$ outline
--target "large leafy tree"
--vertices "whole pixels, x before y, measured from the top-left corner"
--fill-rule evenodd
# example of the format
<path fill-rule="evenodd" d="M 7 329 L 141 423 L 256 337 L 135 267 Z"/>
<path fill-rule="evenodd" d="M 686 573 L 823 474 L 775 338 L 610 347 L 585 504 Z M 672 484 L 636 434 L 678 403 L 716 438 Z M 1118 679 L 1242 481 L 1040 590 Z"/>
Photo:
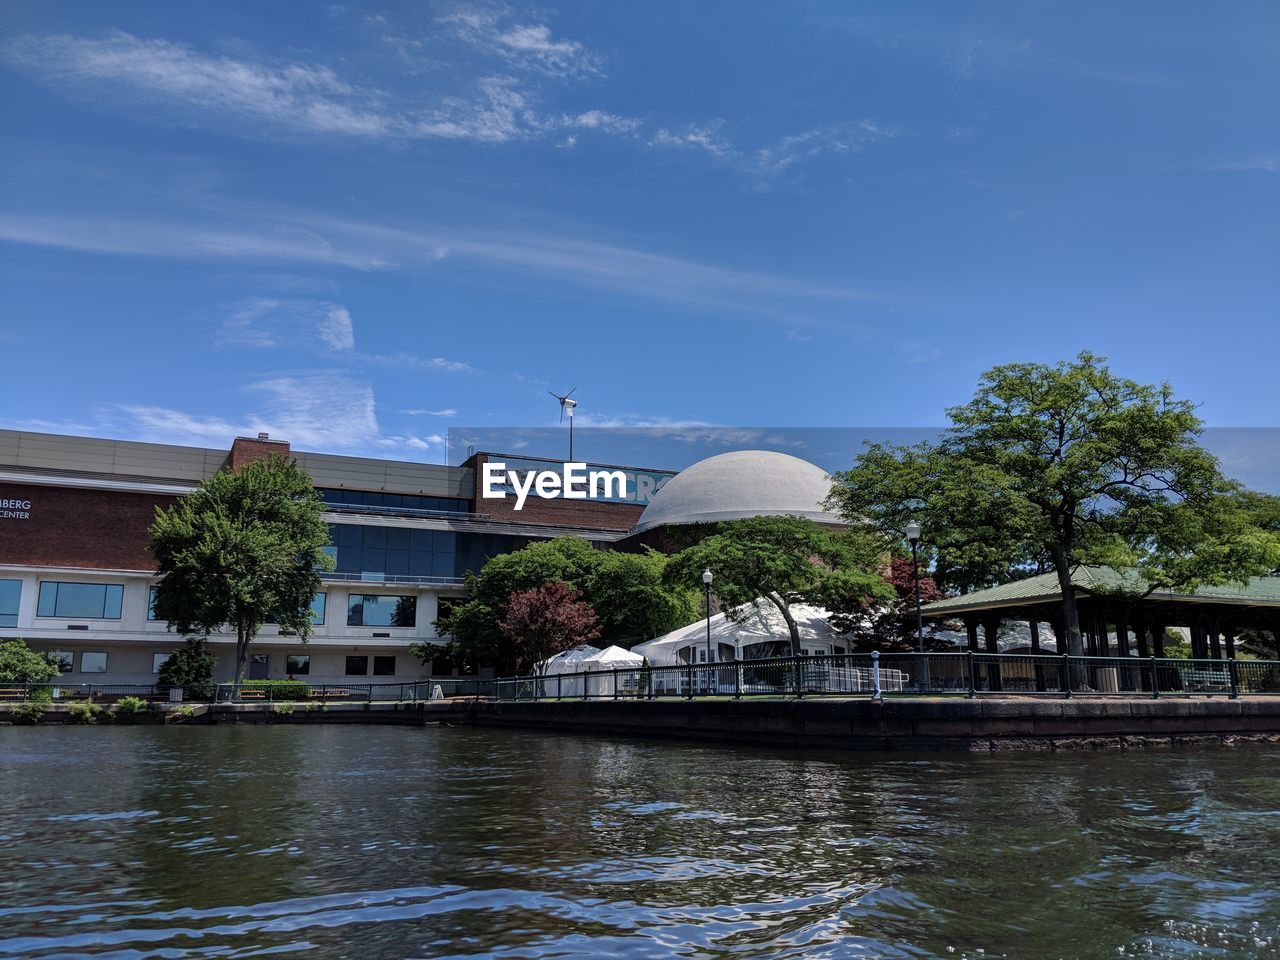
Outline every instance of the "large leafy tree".
<path fill-rule="evenodd" d="M 513 648 L 515 669 L 521 673 L 531 672 L 539 663 L 563 651 L 598 638 L 600 634 L 599 622 L 595 612 L 576 588 L 561 582 L 553 582 L 512 593 L 506 602 L 503 615 L 496 625 Z"/>
<path fill-rule="evenodd" d="M 189 637 L 183 646 L 171 654 L 160 667 L 157 680 L 160 685 L 172 687 L 181 687 L 191 691 L 205 691 L 213 685 L 215 664 L 215 657 L 209 650 L 207 640 L 202 637 Z"/>
<path fill-rule="evenodd" d="M 499 628 L 512 595 L 551 583 L 563 583 L 576 588 L 598 616 L 604 641 L 625 645 L 655 636 L 692 621 L 697 615 L 697 594 L 683 586 L 668 586 L 662 576 L 667 558 L 653 552 L 632 555 L 597 550 L 581 537 L 564 537 L 533 543 L 522 549 L 490 558 L 478 573 L 467 575 L 468 599 L 447 609 L 435 622 L 438 633 L 451 637 L 447 653 L 450 660 L 466 667 L 493 666 L 503 673 L 515 670 L 519 659 L 510 638 Z M 412 651 L 426 662 L 440 654 L 437 644 L 415 644 Z"/>
<path fill-rule="evenodd" d="M 799 516 L 760 516 L 710 525 L 702 538 L 673 557 L 665 571 L 668 583 L 700 583 L 703 569 L 710 569 L 714 575 L 713 590 L 727 617 L 745 619 L 761 601 L 778 609 L 788 627 L 793 654 L 800 655 L 799 629 L 791 611 L 792 604 L 805 603 L 825 607 L 836 614 L 851 617 L 874 605 L 892 600 L 893 590 L 876 570 L 882 545 L 859 529 L 836 530 Z"/>
<path fill-rule="evenodd" d="M 1176 398 L 1168 384 L 1146 385 L 1115 375 L 1101 358 L 1086 352 L 1054 366 L 1021 362 L 994 368 L 983 375 L 971 402 L 948 410 L 951 425 L 937 443 L 906 447 L 869 445 L 850 470 L 837 474 L 831 501 L 846 517 L 866 520 L 899 537 L 910 519 L 918 520 L 935 559 L 934 576 L 941 585 L 966 591 L 1031 573 L 1054 571 L 1059 582 L 1068 653 L 1083 653 L 1072 573 L 1082 563 L 1108 564 L 1137 571 L 1136 590 L 1179 589 L 1243 579 L 1275 566 L 1280 545 L 1275 536 L 1256 526 L 1241 505 L 1239 485 L 1224 477 L 1215 458 L 1197 443 L 1202 426 L 1191 402 Z"/>
<path fill-rule="evenodd" d="M 156 587 L 155 614 L 181 633 L 206 635 L 227 625 L 237 633 L 235 682 L 243 681 L 251 643 L 264 623 L 276 623 L 305 640 L 311 631 L 310 604 L 321 584 L 319 571 L 330 568 L 332 560 L 323 550 L 330 543 L 323 502 L 307 474 L 293 461 L 276 454 L 235 471 L 220 471 L 170 508 L 158 511 L 151 529 L 151 548 L 162 578 Z"/>
<path fill-rule="evenodd" d="M 31 650 L 23 639 L 0 639 L 0 683 L 13 684 L 37 684 L 44 683 L 57 679 L 60 674 L 60 668 L 56 661 L 48 655 Z"/>

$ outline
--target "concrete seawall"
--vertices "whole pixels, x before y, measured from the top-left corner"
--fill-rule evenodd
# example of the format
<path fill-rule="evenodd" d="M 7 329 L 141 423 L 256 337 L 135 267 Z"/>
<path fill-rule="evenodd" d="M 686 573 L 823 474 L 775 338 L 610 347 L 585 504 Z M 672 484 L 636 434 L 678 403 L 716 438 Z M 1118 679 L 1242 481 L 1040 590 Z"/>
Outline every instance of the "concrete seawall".
<path fill-rule="evenodd" d="M 720 741 L 861 750 L 968 750 L 1130 749 L 1197 741 L 1280 740 L 1280 701 L 1280 697 L 1229 699 L 952 699 L 833 700 L 643 701 L 482 702 L 463 709 L 429 705 L 425 712 L 478 725 L 634 736 L 666 736 Z"/>

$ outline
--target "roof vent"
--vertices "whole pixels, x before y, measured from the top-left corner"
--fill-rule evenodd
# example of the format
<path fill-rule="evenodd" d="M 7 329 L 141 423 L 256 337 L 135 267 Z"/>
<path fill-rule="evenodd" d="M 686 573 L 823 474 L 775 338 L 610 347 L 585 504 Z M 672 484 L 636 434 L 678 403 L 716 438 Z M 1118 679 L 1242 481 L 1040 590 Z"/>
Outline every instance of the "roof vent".
<path fill-rule="evenodd" d="M 269 432 L 259 432 L 257 435 L 257 439 L 260 441 L 265 441 L 269 440 Z"/>

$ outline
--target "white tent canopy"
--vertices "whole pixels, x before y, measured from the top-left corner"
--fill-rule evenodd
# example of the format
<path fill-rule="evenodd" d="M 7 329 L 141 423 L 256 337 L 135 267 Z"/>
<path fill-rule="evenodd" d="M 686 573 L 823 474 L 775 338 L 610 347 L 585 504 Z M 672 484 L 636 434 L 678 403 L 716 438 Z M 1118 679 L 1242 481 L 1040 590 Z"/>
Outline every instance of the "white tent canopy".
<path fill-rule="evenodd" d="M 553 693 L 569 697 L 582 695 L 581 679 L 574 676 L 562 676 L 582 673 L 591 668 L 583 665 L 586 660 L 601 653 L 601 649 L 589 644 L 583 644 L 558 653 L 537 665 L 536 671 L 541 677 L 553 679 L 543 681 L 544 689 Z"/>
<path fill-rule="evenodd" d="M 786 644 L 789 652 L 790 632 L 782 613 L 771 603 L 763 599 L 754 606 L 743 608 L 747 615 L 742 623 L 734 622 L 720 612 L 710 619 L 712 656 L 715 661 L 751 659 L 762 654 L 763 645 Z M 691 662 L 706 662 L 707 622 L 701 620 L 634 647 L 631 652 L 643 656 L 653 666 L 670 666 Z M 847 639 L 831 624 L 829 612 L 822 608 L 803 605 L 791 605 L 790 611 L 799 629 L 802 649 L 811 654 L 825 654 L 848 651 Z"/>

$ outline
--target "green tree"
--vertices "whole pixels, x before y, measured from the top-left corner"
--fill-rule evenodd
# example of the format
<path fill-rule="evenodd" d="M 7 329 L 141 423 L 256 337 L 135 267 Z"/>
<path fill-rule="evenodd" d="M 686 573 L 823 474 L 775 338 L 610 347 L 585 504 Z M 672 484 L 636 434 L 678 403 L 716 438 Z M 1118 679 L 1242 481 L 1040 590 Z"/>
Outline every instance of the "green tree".
<path fill-rule="evenodd" d="M 0 640 L 0 683 L 11 684 L 38 684 L 51 682 L 60 676 L 60 668 L 57 662 L 49 655 L 31 650 L 23 639 L 10 639 Z"/>
<path fill-rule="evenodd" d="M 188 637 L 183 647 L 173 652 L 162 665 L 158 673 L 158 683 L 163 686 L 180 687 L 195 691 L 211 691 L 214 679 L 215 657 L 209 649 L 207 640 L 203 637 Z"/>
<path fill-rule="evenodd" d="M 629 648 L 636 643 L 643 642 L 695 621 L 701 614 L 701 595 L 692 585 L 670 583 L 663 577 L 670 558 L 647 547 L 643 553 L 600 552 L 596 568 L 589 576 L 584 588 L 585 595 L 599 618 L 604 642 Z"/>
<path fill-rule="evenodd" d="M 562 537 L 533 543 L 520 550 L 490 558 L 479 573 L 467 575 L 468 598 L 436 619 L 437 633 L 451 638 L 447 654 L 452 661 L 471 669 L 490 664 L 502 672 L 515 671 L 518 658 L 510 639 L 498 628 L 513 594 L 560 582 L 579 590 L 600 621 L 602 642 L 629 645 L 691 622 L 697 617 L 698 596 L 684 584 L 671 585 L 662 577 L 668 558 L 652 551 L 634 555 L 598 550 L 581 537 Z M 439 645 L 424 643 L 410 648 L 424 663 L 440 655 Z"/>
<path fill-rule="evenodd" d="M 794 656 L 801 652 L 799 630 L 790 608 L 795 602 L 821 606 L 846 617 L 893 598 L 893 588 L 875 571 L 881 545 L 861 530 L 838 531 L 798 516 L 759 516 L 712 525 L 709 534 L 671 558 L 664 574 L 669 584 L 701 583 L 703 569 L 711 569 L 714 575 L 713 590 L 728 617 L 745 619 L 755 605 L 762 600 L 774 605 L 787 623 Z"/>
<path fill-rule="evenodd" d="M 968 590 L 1032 573 L 1054 570 L 1061 589 L 1067 653 L 1084 653 L 1071 574 L 1080 564 L 1105 564 L 1137 571 L 1135 590 L 1190 589 L 1203 584 L 1238 581 L 1273 568 L 1280 559 L 1280 540 L 1251 523 L 1239 500 L 1240 486 L 1224 477 L 1215 458 L 1197 443 L 1202 426 L 1190 402 L 1177 399 L 1168 385 L 1143 385 L 1113 374 L 1101 358 L 1084 351 L 1074 360 L 1051 366 L 1022 362 L 994 368 L 983 375 L 971 402 L 948 410 L 951 425 L 937 443 L 906 447 L 869 445 L 850 470 L 837 474 L 830 504 L 848 518 L 864 520 L 897 537 L 911 518 L 918 521 L 935 558 L 934 575 L 940 586 Z"/>
<path fill-rule="evenodd" d="M 263 623 L 276 623 L 305 640 L 311 632 L 310 604 L 321 583 L 318 571 L 331 568 L 332 560 L 324 551 L 330 537 L 323 517 L 323 502 L 308 476 L 295 462 L 274 454 L 236 471 L 224 470 L 207 479 L 195 491 L 167 510 L 159 510 L 151 529 L 151 548 L 162 578 L 156 587 L 155 614 L 180 632 L 206 634 L 227 625 L 235 630 L 237 640 L 235 682 L 243 681 L 251 643 Z"/>

